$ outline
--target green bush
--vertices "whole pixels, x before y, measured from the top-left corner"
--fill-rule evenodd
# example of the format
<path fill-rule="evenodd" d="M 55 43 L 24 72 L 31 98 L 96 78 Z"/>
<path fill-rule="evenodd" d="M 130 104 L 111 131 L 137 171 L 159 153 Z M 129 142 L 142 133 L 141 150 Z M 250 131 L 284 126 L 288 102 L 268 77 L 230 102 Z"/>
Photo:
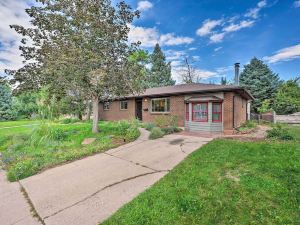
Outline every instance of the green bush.
<path fill-rule="evenodd" d="M 283 127 L 281 124 L 276 124 L 272 129 L 267 131 L 267 138 L 282 140 L 292 140 L 295 138 L 290 134 L 288 129 Z"/>
<path fill-rule="evenodd" d="M 41 124 L 40 126 L 33 130 L 33 131 L 30 136 L 29 142 L 31 146 L 36 146 L 34 147 L 41 146 L 49 146 L 54 144 L 53 142 L 63 141 L 66 137 L 66 135 L 64 131 L 60 128 L 57 128 L 52 126 L 48 124 Z"/>
<path fill-rule="evenodd" d="M 69 124 L 73 123 L 80 122 L 80 120 L 76 118 L 65 118 L 67 119 L 63 119 L 61 122 L 61 124 Z"/>
<path fill-rule="evenodd" d="M 253 120 L 249 120 L 247 121 L 241 125 L 238 129 L 238 131 L 244 131 L 251 130 L 257 127 L 257 122 Z"/>
<path fill-rule="evenodd" d="M 178 124 L 178 116 L 170 115 L 160 115 L 156 117 L 155 118 L 155 125 L 161 128 L 166 127 L 176 127 Z"/>
<path fill-rule="evenodd" d="M 151 131 L 155 126 L 155 124 L 151 123 L 147 123 L 144 127 L 146 130 Z"/>
<path fill-rule="evenodd" d="M 177 127 L 172 126 L 170 127 L 164 127 L 160 129 L 166 134 L 170 134 L 178 132 L 182 131 L 181 130 L 181 129 Z"/>
<path fill-rule="evenodd" d="M 28 177 L 35 174 L 40 170 L 40 166 L 37 162 L 30 159 L 24 161 L 22 161 L 15 164 L 8 169 L 7 176 L 8 180 L 12 182 L 15 181 Z"/>
<path fill-rule="evenodd" d="M 164 136 L 164 132 L 158 127 L 154 127 L 151 131 L 149 138 L 152 139 L 156 139 L 160 138 Z"/>

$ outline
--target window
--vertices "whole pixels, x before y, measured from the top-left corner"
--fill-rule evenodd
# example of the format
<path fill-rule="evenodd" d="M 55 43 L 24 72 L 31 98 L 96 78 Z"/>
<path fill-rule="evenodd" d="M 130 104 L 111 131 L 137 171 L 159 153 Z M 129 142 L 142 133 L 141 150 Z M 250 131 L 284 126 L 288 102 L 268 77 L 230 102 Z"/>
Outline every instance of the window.
<path fill-rule="evenodd" d="M 192 120 L 198 122 L 207 122 L 208 120 L 208 103 L 206 102 L 202 103 L 193 103 L 192 106 Z"/>
<path fill-rule="evenodd" d="M 153 99 L 151 100 L 152 104 L 152 112 L 169 112 L 170 110 L 170 99 L 168 98 L 160 98 L 158 99 Z"/>
<path fill-rule="evenodd" d="M 109 110 L 110 108 L 110 103 L 108 102 L 104 102 L 103 105 L 103 109 L 105 110 Z"/>
<path fill-rule="evenodd" d="M 120 110 L 127 110 L 128 108 L 128 102 L 126 101 L 120 101 Z"/>
<path fill-rule="evenodd" d="M 189 103 L 186 103 L 186 121 L 189 121 Z"/>
<path fill-rule="evenodd" d="M 217 102 L 213 102 L 212 105 L 212 122 L 222 122 L 222 103 Z"/>

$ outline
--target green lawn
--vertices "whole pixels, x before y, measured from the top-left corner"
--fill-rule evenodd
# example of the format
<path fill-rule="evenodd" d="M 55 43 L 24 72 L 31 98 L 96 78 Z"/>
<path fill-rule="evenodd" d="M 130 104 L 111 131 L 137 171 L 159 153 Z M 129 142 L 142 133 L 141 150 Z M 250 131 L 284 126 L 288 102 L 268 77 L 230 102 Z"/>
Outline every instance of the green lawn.
<path fill-rule="evenodd" d="M 91 123 L 82 123 L 66 124 L 35 121 L 20 121 L 20 123 L 16 122 L 0 122 L 0 152 L 2 155 L 2 163 L 7 172 L 8 179 L 11 181 L 22 179 L 37 173 L 42 170 L 65 162 L 70 161 L 110 149 L 135 139 L 139 136 L 138 126 L 133 122 L 100 122 L 99 125 L 101 132 L 97 134 L 91 133 Z M 81 144 L 85 138 L 96 138 L 96 141 L 88 145 Z M 40 122 L 40 125 L 15 127 L 15 126 L 29 124 L 35 124 Z M 11 128 L 1 128 L 11 126 Z"/>
<path fill-rule="evenodd" d="M 131 202 L 127 204 L 103 224 L 157 224 L 161 225 L 168 224 L 264 224 L 299 224 L 300 218 L 300 142 L 300 127 L 289 127 L 290 131 L 299 140 L 283 142 L 274 141 L 254 142 L 241 142 L 232 140 L 218 139 L 211 142 L 192 154 L 167 175 L 152 187 L 141 194 Z"/>

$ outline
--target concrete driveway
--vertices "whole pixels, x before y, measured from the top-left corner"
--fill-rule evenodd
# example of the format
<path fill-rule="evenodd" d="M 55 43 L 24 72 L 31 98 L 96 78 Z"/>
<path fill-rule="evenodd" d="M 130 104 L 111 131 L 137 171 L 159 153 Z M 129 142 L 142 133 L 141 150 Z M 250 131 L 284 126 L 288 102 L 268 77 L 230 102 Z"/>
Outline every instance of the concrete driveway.
<path fill-rule="evenodd" d="M 179 135 L 169 135 L 157 140 L 148 140 L 148 132 L 142 129 L 142 134 L 140 138 L 134 142 L 119 147 L 100 154 L 96 155 L 48 170 L 42 173 L 20 181 L 21 186 L 25 189 L 34 208 L 44 224 L 55 225 L 74 225 L 78 224 L 83 225 L 97 224 L 107 218 L 115 212 L 123 205 L 131 200 L 157 181 L 181 161 L 190 153 L 197 149 L 204 144 L 211 140 L 211 138 L 194 137 Z"/>

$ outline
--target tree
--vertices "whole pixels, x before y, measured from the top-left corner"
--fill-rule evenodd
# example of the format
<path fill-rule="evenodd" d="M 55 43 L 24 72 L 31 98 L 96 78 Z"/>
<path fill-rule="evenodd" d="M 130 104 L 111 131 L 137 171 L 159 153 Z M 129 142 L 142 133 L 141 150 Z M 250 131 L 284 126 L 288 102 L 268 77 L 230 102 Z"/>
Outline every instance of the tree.
<path fill-rule="evenodd" d="M 38 114 L 38 104 L 37 106 L 38 93 L 32 92 L 25 92 L 13 98 L 13 102 L 12 106 L 13 110 L 15 113 L 17 118 L 22 119 L 27 118 L 31 118 L 33 115 Z"/>
<path fill-rule="evenodd" d="M 240 84 L 251 92 L 255 99 L 252 104 L 253 111 L 257 112 L 258 108 L 262 106 L 263 101 L 268 99 L 270 102 L 270 106 L 273 107 L 274 100 L 278 89 L 281 83 L 278 74 L 273 73 L 266 64 L 254 57 L 249 64 L 245 65 L 240 77 Z"/>
<path fill-rule="evenodd" d="M 138 43 L 128 44 L 129 24 L 139 15 L 139 11 L 132 11 L 130 6 L 122 2 L 113 7 L 110 0 L 63 0 L 43 1 L 37 0 L 39 6 L 33 6 L 26 11 L 32 19 L 31 22 L 35 27 L 31 28 L 26 28 L 16 25 L 10 26 L 25 37 L 22 41 L 23 46 L 19 47 L 27 63 L 24 67 L 16 71 L 7 71 L 8 74 L 13 75 L 13 81 L 19 83 L 18 90 L 41 88 L 46 85 L 50 88 L 51 92 L 62 93 L 67 93 L 71 90 L 76 90 L 85 95 L 85 99 L 92 99 L 93 103 L 93 132 L 98 132 L 98 111 L 99 100 L 127 95 L 127 94 L 141 91 L 142 70 L 142 66 L 129 58 L 137 49 Z M 32 45 L 28 45 L 28 39 L 31 40 Z"/>
<path fill-rule="evenodd" d="M 193 65 L 193 63 L 196 61 L 191 60 L 186 57 L 185 57 L 184 61 L 184 65 L 181 68 L 179 72 L 180 75 L 182 79 L 182 82 L 188 84 L 195 83 L 199 83 L 201 79 L 200 75 L 198 74 L 196 69 Z"/>
<path fill-rule="evenodd" d="M 223 85 L 228 85 L 229 83 L 226 78 L 227 77 L 221 77 L 221 79 L 220 84 Z"/>
<path fill-rule="evenodd" d="M 151 56 L 150 57 L 151 69 L 148 74 L 147 86 L 149 87 L 153 87 L 170 86 L 175 84 L 175 80 L 172 79 L 171 74 L 171 67 L 170 62 L 166 62 L 166 58 L 159 45 L 160 44 L 156 44 L 153 52 Z"/>
<path fill-rule="evenodd" d="M 274 110 L 279 114 L 289 114 L 293 113 L 298 112 L 300 111 L 300 87 L 299 85 L 300 77 L 293 79 L 287 81 L 281 85 L 276 96 L 274 103 Z"/>
<path fill-rule="evenodd" d="M 14 119 L 14 117 L 12 109 L 12 95 L 11 90 L 9 86 L 3 82 L 1 82 L 0 85 L 0 121 L 2 121 Z"/>

